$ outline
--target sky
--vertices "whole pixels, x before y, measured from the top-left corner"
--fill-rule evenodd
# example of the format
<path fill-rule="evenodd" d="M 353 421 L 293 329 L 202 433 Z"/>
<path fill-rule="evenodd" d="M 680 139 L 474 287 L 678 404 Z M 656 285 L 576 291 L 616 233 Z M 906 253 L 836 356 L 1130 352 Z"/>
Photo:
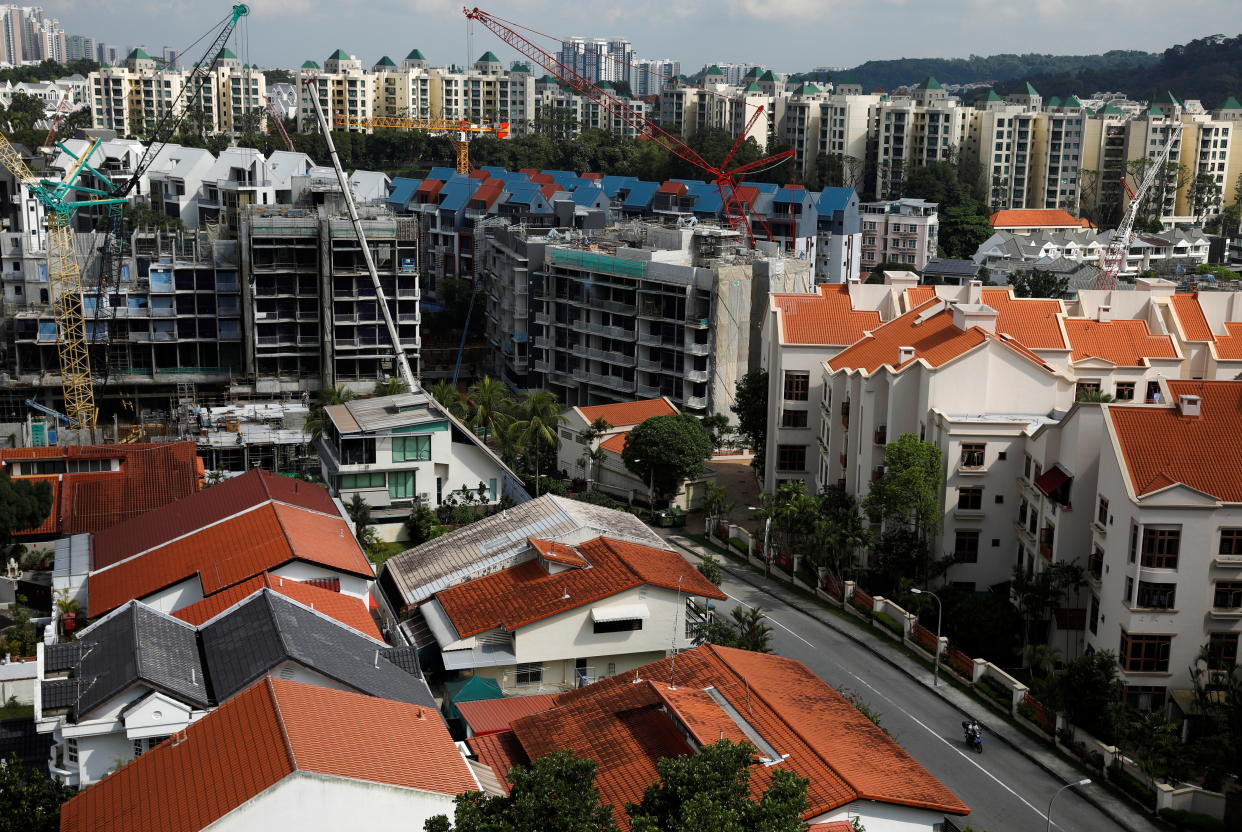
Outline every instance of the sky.
<path fill-rule="evenodd" d="M 850 67 L 872 59 L 911 57 L 962 57 L 1013 52 L 1087 54 L 1122 48 L 1155 51 L 1205 35 L 1242 33 L 1241 0 L 1057 0 L 658 0 L 486 0 L 485 11 L 554 37 L 622 37 L 631 41 L 639 57 L 679 59 L 688 74 L 711 62 L 759 63 L 781 72 L 805 71 L 818 67 Z M 243 60 L 265 67 L 297 67 L 308 58 L 320 62 L 339 47 L 369 66 L 387 54 L 399 63 L 412 48 L 419 48 L 432 65 L 461 64 L 491 49 L 507 64 L 519 55 L 478 22 L 467 26 L 460 1 L 439 0 L 251 0 L 251 16 L 245 20 L 233 48 Z M 83 34 L 121 46 L 142 45 L 152 53 L 164 46 L 184 49 L 223 20 L 232 5 L 226 0 L 40 0 L 48 15 L 58 17 L 67 34 Z M 544 36 L 531 36 L 539 46 L 554 52 L 557 44 Z M 206 43 L 187 53 L 197 59 Z"/>

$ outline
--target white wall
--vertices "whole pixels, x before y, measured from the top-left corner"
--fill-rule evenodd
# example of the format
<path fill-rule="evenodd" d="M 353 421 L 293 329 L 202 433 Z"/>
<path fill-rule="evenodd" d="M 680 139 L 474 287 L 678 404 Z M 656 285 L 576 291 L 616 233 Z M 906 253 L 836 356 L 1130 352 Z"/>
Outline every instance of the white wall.
<path fill-rule="evenodd" d="M 298 581 L 304 581 L 321 578 L 338 578 L 340 582 L 340 592 L 355 597 L 364 599 L 368 597 L 373 580 L 356 575 L 342 573 L 329 567 L 304 561 L 296 560 L 268 571 L 272 574 Z"/>
<path fill-rule="evenodd" d="M 851 821 L 857 817 L 867 832 L 934 832 L 944 820 L 946 814 L 925 809 L 900 805 L 859 800 L 809 820 L 811 824 L 839 821 Z"/>
<path fill-rule="evenodd" d="M 141 598 L 142 602 L 162 612 L 171 613 L 191 605 L 203 599 L 202 585 L 199 579 L 196 575 L 173 585 L 157 591 Z M 157 553 L 147 557 L 160 557 Z"/>

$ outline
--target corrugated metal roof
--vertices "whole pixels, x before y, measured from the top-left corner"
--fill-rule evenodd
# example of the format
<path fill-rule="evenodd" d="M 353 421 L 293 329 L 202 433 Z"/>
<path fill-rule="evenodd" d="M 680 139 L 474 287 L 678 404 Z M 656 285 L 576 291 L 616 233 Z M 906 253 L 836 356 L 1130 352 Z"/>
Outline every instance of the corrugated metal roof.
<path fill-rule="evenodd" d="M 518 696 L 456 703 L 458 710 L 473 734 L 477 737 L 508 730 L 513 721 L 555 707 L 556 694 L 538 694 L 529 696 Z"/>

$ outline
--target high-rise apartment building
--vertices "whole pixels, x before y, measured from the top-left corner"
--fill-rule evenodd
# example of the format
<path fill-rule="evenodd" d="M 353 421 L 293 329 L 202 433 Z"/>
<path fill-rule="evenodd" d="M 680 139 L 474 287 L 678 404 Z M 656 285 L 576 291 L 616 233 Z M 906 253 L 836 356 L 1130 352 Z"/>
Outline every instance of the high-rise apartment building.
<path fill-rule="evenodd" d="M 68 61 L 81 60 L 97 60 L 97 43 L 95 39 L 88 36 L 78 35 L 72 35 L 67 38 L 66 53 Z"/>
<path fill-rule="evenodd" d="M 665 83 L 681 74 L 681 62 L 669 59 L 649 59 L 635 58 L 633 62 L 634 67 L 631 71 L 631 90 L 636 95 L 645 95 L 658 94 Z"/>

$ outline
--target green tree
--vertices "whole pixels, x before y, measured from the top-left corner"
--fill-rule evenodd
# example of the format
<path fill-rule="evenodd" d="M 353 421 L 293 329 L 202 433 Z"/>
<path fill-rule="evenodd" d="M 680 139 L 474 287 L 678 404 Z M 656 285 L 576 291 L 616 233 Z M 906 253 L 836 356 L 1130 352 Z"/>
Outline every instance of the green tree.
<path fill-rule="evenodd" d="M 139 229 L 152 229 L 169 232 L 181 230 L 185 227 L 181 220 L 167 215 L 163 212 L 154 208 L 147 202 L 132 201 L 124 207 L 123 216 L 123 223 L 126 231 L 133 231 Z"/>
<path fill-rule="evenodd" d="M 325 409 L 328 406 L 343 404 L 354 399 L 355 395 L 352 391 L 342 386 L 320 390 L 316 395 L 314 404 L 310 409 L 303 430 L 313 441 L 319 441 L 330 422 Z"/>
<path fill-rule="evenodd" d="M 1010 280 L 1010 284 L 1013 288 L 1015 297 L 1024 298 L 1038 298 L 1061 299 L 1067 296 L 1069 288 L 1069 277 L 1038 269 L 1031 269 L 1016 272 Z"/>
<path fill-rule="evenodd" d="M 871 519 L 882 523 L 882 534 L 872 553 L 871 569 L 883 584 L 872 589 L 891 592 L 900 578 L 909 578 L 925 585 L 933 576 L 933 556 L 930 543 L 939 528 L 941 505 L 940 499 L 943 473 L 940 449 L 936 445 L 919 440 L 917 435 L 906 433 L 886 445 L 884 473 L 873 482 L 864 500 L 864 508 Z M 945 568 L 944 561 L 938 561 L 938 568 Z"/>
<path fill-rule="evenodd" d="M 737 381 L 734 401 L 730 408 L 738 419 L 737 432 L 747 445 L 755 454 L 752 464 L 758 474 L 762 477 L 765 461 L 768 414 L 767 410 L 769 377 L 767 371 L 753 370 L 748 372 Z"/>
<path fill-rule="evenodd" d="M 409 536 L 409 543 L 411 547 L 420 545 L 435 537 L 435 530 L 438 520 L 436 515 L 425 503 L 419 502 L 413 506 L 409 515 L 405 522 L 405 526 Z"/>
<path fill-rule="evenodd" d="M 408 385 L 400 378 L 393 377 L 383 381 L 377 382 L 374 391 L 374 395 L 379 396 L 389 396 L 396 395 L 408 392 Z"/>
<path fill-rule="evenodd" d="M 701 419 L 701 424 L 710 437 L 714 448 L 720 449 L 724 445 L 726 438 L 731 431 L 731 427 L 727 415 L 717 412 Z"/>
<path fill-rule="evenodd" d="M 487 795 L 481 792 L 467 792 L 456 796 L 453 822 L 443 815 L 432 817 L 424 823 L 424 832 L 562 832 L 616 832 L 611 806 L 600 805 L 600 796 L 595 783 L 596 761 L 576 757 L 569 751 L 559 751 L 535 760 L 530 766 L 516 765 L 507 774 L 511 792 L 506 796 Z"/>
<path fill-rule="evenodd" d="M 808 781 L 785 768 L 775 767 L 767 790 L 756 799 L 751 794 L 750 779 L 757 750 L 751 744 L 722 740 L 700 749 L 697 754 L 662 759 L 656 764 L 660 780 L 648 787 L 641 802 L 627 806 L 633 832 L 714 832 L 745 830 L 760 832 L 802 832 L 806 827 L 801 818 L 808 805 L 806 793 Z"/>
<path fill-rule="evenodd" d="M 1188 750 L 1196 772 L 1203 775 L 1205 789 L 1220 791 L 1228 774 L 1242 770 L 1242 680 L 1233 656 L 1214 651 L 1206 646 L 1190 670 L 1194 693 L 1194 712 L 1190 715 L 1188 730 Z"/>
<path fill-rule="evenodd" d="M 513 421 L 514 403 L 502 381 L 485 376 L 470 386 L 467 393 L 467 424 L 484 440 L 499 446 L 502 451 L 507 450 L 504 445 L 508 435 L 505 431 Z"/>
<path fill-rule="evenodd" d="M 711 456 L 713 449 L 711 440 L 698 419 L 687 414 L 652 416 L 631 429 L 622 452 L 622 460 L 628 470 L 645 482 L 651 483 L 653 490 L 652 501 L 674 497 L 684 481 L 698 477 L 703 473 L 705 461 Z"/>
<path fill-rule="evenodd" d="M 728 498 L 727 492 L 723 487 L 710 482 L 705 489 L 703 500 L 703 506 L 705 517 L 710 520 L 727 516 L 735 506 Z"/>
<path fill-rule="evenodd" d="M 978 249 L 995 231 L 986 216 L 981 215 L 974 205 L 952 205 L 939 211 L 940 225 L 940 246 L 947 258 L 969 259 Z"/>
<path fill-rule="evenodd" d="M 370 506 L 360 494 L 355 492 L 345 507 L 351 520 L 355 525 L 355 532 L 359 542 L 363 541 L 366 531 L 373 523 Z"/>
<path fill-rule="evenodd" d="M 277 83 L 283 83 L 296 85 L 297 81 L 295 74 L 291 71 L 286 69 L 271 69 L 269 70 L 263 70 L 262 74 L 264 75 L 266 85 L 270 86 Z"/>
<path fill-rule="evenodd" d="M 20 91 L 13 93 L 9 106 L 4 109 L 4 119 L 8 131 L 27 130 L 33 130 L 36 123 L 45 118 L 45 107 L 42 99 Z"/>
<path fill-rule="evenodd" d="M 525 395 L 517 405 L 514 414 L 514 419 L 508 426 L 508 448 L 511 454 L 520 456 L 527 471 L 539 477 L 541 471 L 546 470 L 549 461 L 554 462 L 560 442 L 558 427 L 564 419 L 561 405 L 554 393 L 544 390 Z"/>
<path fill-rule="evenodd" d="M 578 433 L 578 441 L 584 445 L 582 454 L 577 461 L 582 470 L 585 478 L 595 484 L 598 480 L 599 467 L 607 457 L 607 452 L 595 443 L 613 427 L 601 417 L 596 419 L 585 428 Z"/>
<path fill-rule="evenodd" d="M 442 379 L 431 386 L 428 390 L 440 405 L 450 412 L 453 416 L 463 421 L 468 419 L 465 399 L 461 392 L 453 383 Z"/>
<path fill-rule="evenodd" d="M 1121 746 L 1135 762 L 1143 773 L 1153 779 L 1166 779 L 1181 769 L 1185 756 L 1178 724 L 1162 711 L 1132 712 L 1121 738 Z"/>
<path fill-rule="evenodd" d="M 6 471 L 0 473 L 0 544 L 8 544 L 15 533 L 40 526 L 48 516 L 52 507 L 52 490 L 49 483 L 42 480 L 35 482 L 22 479 L 13 480 Z"/>
<path fill-rule="evenodd" d="M 736 641 L 733 646 L 743 649 L 763 653 L 770 653 L 771 627 L 763 620 L 767 617 L 761 608 L 738 605 L 731 610 L 732 627 L 736 633 Z"/>
<path fill-rule="evenodd" d="M 1118 710 L 1122 695 L 1122 684 L 1117 678 L 1118 666 L 1115 654 L 1106 649 L 1083 655 L 1066 663 L 1058 679 L 1060 700 L 1070 721 L 1104 742 L 1111 743 L 1116 739 Z"/>
<path fill-rule="evenodd" d="M 1021 564 L 1014 564 L 1010 584 L 1011 594 L 1026 622 L 1024 646 L 1029 642 L 1042 643 L 1046 641 L 1047 630 L 1052 616 L 1064 603 L 1068 595 L 1075 593 L 1085 585 L 1085 571 L 1077 564 L 1065 561 L 1056 561 L 1037 571 L 1024 568 Z"/>
<path fill-rule="evenodd" d="M 75 793 L 72 789 L 49 777 L 47 772 L 25 766 L 14 754 L 0 763 L 0 832 L 56 832 L 60 826 L 59 816 L 61 805 Z"/>
<path fill-rule="evenodd" d="M 722 577 L 720 567 L 720 561 L 713 555 L 708 553 L 703 555 L 700 561 L 696 566 L 696 569 L 715 586 L 719 587 L 722 582 Z"/>
<path fill-rule="evenodd" d="M 1092 403 L 1106 403 L 1114 401 L 1113 395 L 1103 393 L 1099 389 L 1084 388 L 1077 391 L 1075 400 L 1079 402 Z"/>

